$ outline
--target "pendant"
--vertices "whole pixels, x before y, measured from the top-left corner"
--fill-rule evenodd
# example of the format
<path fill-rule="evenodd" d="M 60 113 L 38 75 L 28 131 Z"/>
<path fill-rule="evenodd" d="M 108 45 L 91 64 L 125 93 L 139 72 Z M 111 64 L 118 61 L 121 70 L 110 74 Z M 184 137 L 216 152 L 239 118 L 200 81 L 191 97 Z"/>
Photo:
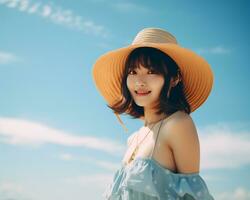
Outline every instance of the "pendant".
<path fill-rule="evenodd" d="M 130 161 L 134 160 L 135 158 L 135 156 L 138 150 L 138 145 L 133 152 L 131 156 Z"/>

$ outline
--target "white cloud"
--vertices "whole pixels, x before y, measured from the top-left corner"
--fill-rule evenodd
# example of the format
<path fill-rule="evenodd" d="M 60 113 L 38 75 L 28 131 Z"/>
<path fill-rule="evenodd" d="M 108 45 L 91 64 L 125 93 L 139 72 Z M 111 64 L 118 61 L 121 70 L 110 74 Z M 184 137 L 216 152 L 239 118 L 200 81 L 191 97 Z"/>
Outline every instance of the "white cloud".
<path fill-rule="evenodd" d="M 63 181 L 71 185 L 75 185 L 79 186 L 83 188 L 89 187 L 89 189 L 87 190 L 94 191 L 95 193 L 99 193 L 100 191 L 100 196 L 101 194 L 103 198 L 106 191 L 110 185 L 112 181 L 114 174 L 115 173 L 96 173 L 94 174 L 85 174 L 81 176 L 76 177 L 72 177 L 64 178 Z"/>
<path fill-rule="evenodd" d="M 35 3 L 31 5 L 28 10 L 27 9 L 28 14 L 32 14 L 38 12 L 38 10 L 41 5 L 41 3 Z"/>
<path fill-rule="evenodd" d="M 121 162 L 115 163 L 117 162 L 110 162 L 94 158 L 94 157 L 83 156 L 79 156 L 73 155 L 69 153 L 64 153 L 58 156 L 61 160 L 68 161 L 80 161 L 88 163 L 91 163 L 93 165 L 98 166 L 104 169 L 111 170 L 109 171 L 114 171 L 118 169 L 121 165 Z"/>
<path fill-rule="evenodd" d="M 215 47 L 209 48 L 200 48 L 196 49 L 196 52 L 199 54 L 227 54 L 231 53 L 231 50 L 224 47 L 220 45 Z"/>
<path fill-rule="evenodd" d="M 6 5 L 8 7 L 13 9 L 17 9 L 22 12 L 25 12 L 29 14 L 35 14 L 42 17 L 47 19 L 57 24 L 59 24 L 72 29 L 75 30 L 81 31 L 87 34 L 96 35 L 103 37 L 107 37 L 110 33 L 108 31 L 104 26 L 96 24 L 96 23 L 90 20 L 87 20 L 83 19 L 83 17 L 76 14 L 71 10 L 67 9 L 64 9 L 58 6 L 51 3 L 45 4 L 43 4 L 39 2 L 31 2 L 31 0 L 0 0 L 0 4 Z"/>
<path fill-rule="evenodd" d="M 65 146 L 83 147 L 113 154 L 120 156 L 124 153 L 126 146 L 118 143 L 114 141 L 102 138 L 98 138 L 91 136 L 81 136 L 73 134 L 57 129 L 53 128 L 41 123 L 22 119 L 10 118 L 0 118 L 0 142 L 2 142 L 13 145 L 20 145 L 37 146 L 49 143 L 53 144 L 57 144 Z M 197 128 L 200 140 L 201 152 L 201 170 L 206 169 L 235 169 L 250 164 L 250 135 L 249 131 L 243 130 L 234 130 L 230 124 L 217 124 L 199 128 Z M 69 161 L 72 160 L 77 160 L 88 161 L 104 168 L 114 170 L 122 163 L 117 163 L 97 160 L 89 157 L 84 157 L 74 156 L 70 154 L 61 154 L 60 159 Z"/>
<path fill-rule="evenodd" d="M 30 195 L 29 197 L 27 190 L 26 192 L 24 188 L 23 188 L 21 184 L 11 181 L 5 181 L 1 180 L 0 185 L 0 198 L 3 199 L 11 199 L 26 200 L 30 199 Z"/>
<path fill-rule="evenodd" d="M 101 182 L 97 182 L 90 184 L 85 184 L 81 182 L 80 178 L 76 178 L 76 181 L 65 180 L 65 174 L 62 174 L 62 176 L 57 178 L 44 180 L 36 179 L 36 176 L 33 176 L 31 180 L 29 178 L 17 181 L 0 180 L 0 199 L 3 200 L 53 200 L 58 199 L 62 200 L 77 199 L 81 199 L 84 195 L 84 199 L 96 200 L 100 199 L 101 192 L 105 186 Z M 100 174 L 100 180 L 105 179 L 104 175 Z M 98 179 L 93 176 L 94 180 L 98 181 Z"/>
<path fill-rule="evenodd" d="M 42 15 L 43 17 L 47 17 L 51 14 L 52 10 L 51 6 L 47 5 L 44 5 L 43 8 Z"/>
<path fill-rule="evenodd" d="M 149 10 L 144 6 L 129 2 L 120 2 L 112 4 L 112 7 L 119 11 L 124 12 L 133 12 L 137 13 L 142 12 L 149 12 Z"/>
<path fill-rule="evenodd" d="M 0 64 L 6 64 L 14 62 L 18 60 L 18 59 L 14 54 L 7 52 L 0 51 Z"/>
<path fill-rule="evenodd" d="M 150 9 L 145 6 L 144 4 L 140 4 L 132 2 L 125 1 L 109 0 L 110 1 L 102 0 L 88 0 L 91 2 L 100 5 L 100 3 L 105 4 L 105 6 L 109 6 L 116 11 L 121 12 L 132 12 L 137 14 L 142 13 L 146 13 L 150 12 Z"/>
<path fill-rule="evenodd" d="M 243 187 L 238 187 L 236 188 L 232 191 L 223 192 L 217 195 L 216 196 L 216 200 L 249 200 L 250 198 L 250 189 L 247 189 Z"/>
<path fill-rule="evenodd" d="M 112 175 L 114 174 L 108 173 L 96 173 L 94 174 L 86 174 L 81 176 L 68 178 L 65 178 L 64 181 L 70 183 L 77 183 L 83 185 L 89 185 L 89 184 L 97 186 L 99 183 L 101 188 L 104 184 L 105 185 L 111 181 L 112 181 Z"/>
<path fill-rule="evenodd" d="M 42 145 L 48 143 L 57 144 L 65 146 L 72 146 L 79 147 L 79 146 L 88 148 L 119 155 L 123 152 L 125 147 L 121 144 L 104 138 L 98 138 L 91 136 L 79 136 L 68 133 L 61 130 L 55 129 L 48 126 L 44 124 L 27 120 L 22 119 L 8 118 L 0 118 L 0 142 L 2 142 L 14 145 L 26 145 L 37 146 Z"/>
<path fill-rule="evenodd" d="M 201 153 L 200 168 L 202 172 L 205 169 L 211 169 L 209 170 L 218 169 L 236 169 L 250 164 L 250 135 L 249 131 L 241 130 L 240 127 L 234 128 L 232 124 L 218 123 L 218 124 L 207 126 L 201 128 L 197 127 L 198 134 L 199 134 Z M 103 167 L 107 169 L 113 170 L 119 167 L 121 163 L 117 163 L 104 161 L 97 161 L 91 158 L 86 158 L 71 156 L 79 160 L 86 160 L 90 162 Z M 207 176 L 207 179 L 214 181 L 218 180 L 218 177 L 214 177 L 210 175 L 211 176 Z"/>
<path fill-rule="evenodd" d="M 66 161 L 75 160 L 75 158 L 72 154 L 66 153 L 62 154 L 59 156 L 60 159 Z"/>
<path fill-rule="evenodd" d="M 29 1 L 27 0 L 24 0 L 20 1 L 20 3 L 19 10 L 22 11 L 26 11 L 26 9 L 27 9 L 29 5 Z"/>
<path fill-rule="evenodd" d="M 19 185 L 15 183 L 11 182 L 1 182 L 0 185 L 0 189 L 3 193 L 3 191 L 7 191 L 10 192 L 8 191 L 16 192 L 18 193 L 23 192 L 23 188 Z"/>
<path fill-rule="evenodd" d="M 217 169 L 222 168 L 220 169 L 231 168 L 238 168 L 242 166 L 250 164 L 250 135 L 249 131 L 239 130 L 233 130 L 232 125 L 220 123 L 215 125 L 212 125 L 198 129 L 200 139 L 201 153 L 201 169 Z"/>

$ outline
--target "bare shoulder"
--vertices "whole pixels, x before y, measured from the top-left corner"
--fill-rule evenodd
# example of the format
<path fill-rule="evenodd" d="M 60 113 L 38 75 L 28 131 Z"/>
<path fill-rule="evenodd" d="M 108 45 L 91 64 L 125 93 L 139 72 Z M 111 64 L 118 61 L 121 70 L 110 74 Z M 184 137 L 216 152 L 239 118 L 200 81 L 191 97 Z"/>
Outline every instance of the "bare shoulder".
<path fill-rule="evenodd" d="M 181 111 L 178 111 L 163 125 L 161 133 L 163 134 L 164 141 L 166 141 L 168 145 L 171 149 L 173 153 L 177 168 L 178 172 L 183 173 L 193 173 L 199 171 L 200 159 L 200 151 L 199 140 L 196 128 L 192 118 L 189 114 Z"/>
<path fill-rule="evenodd" d="M 191 116 L 188 114 L 182 111 L 178 111 L 172 115 L 163 125 L 161 129 L 164 130 L 163 133 L 164 134 L 168 137 L 168 140 L 173 140 L 177 137 L 188 136 L 197 137 L 197 131 L 193 120 Z"/>

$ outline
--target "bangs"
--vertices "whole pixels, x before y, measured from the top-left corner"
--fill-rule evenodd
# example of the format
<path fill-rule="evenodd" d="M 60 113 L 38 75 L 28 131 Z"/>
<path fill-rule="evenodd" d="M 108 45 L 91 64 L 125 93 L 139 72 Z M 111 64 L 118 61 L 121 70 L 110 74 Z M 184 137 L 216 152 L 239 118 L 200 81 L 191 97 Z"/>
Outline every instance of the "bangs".
<path fill-rule="evenodd" d="M 133 70 L 141 67 L 142 66 L 145 68 L 152 70 L 159 74 L 166 74 L 167 70 L 167 69 L 164 63 L 164 58 L 165 54 L 161 51 L 155 48 L 143 47 L 139 47 L 141 48 L 137 48 L 131 52 L 127 59 L 126 65 L 126 69 L 125 69 L 127 73 L 131 70 Z"/>

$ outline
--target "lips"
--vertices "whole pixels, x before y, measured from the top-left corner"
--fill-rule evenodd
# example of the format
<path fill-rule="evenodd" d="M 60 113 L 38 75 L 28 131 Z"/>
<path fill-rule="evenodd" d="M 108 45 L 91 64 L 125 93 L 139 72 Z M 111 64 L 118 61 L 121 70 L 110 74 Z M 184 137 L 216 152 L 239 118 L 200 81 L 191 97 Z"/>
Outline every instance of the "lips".
<path fill-rule="evenodd" d="M 152 91 L 139 90 L 135 91 L 136 94 L 141 95 L 145 95 L 150 93 Z"/>

